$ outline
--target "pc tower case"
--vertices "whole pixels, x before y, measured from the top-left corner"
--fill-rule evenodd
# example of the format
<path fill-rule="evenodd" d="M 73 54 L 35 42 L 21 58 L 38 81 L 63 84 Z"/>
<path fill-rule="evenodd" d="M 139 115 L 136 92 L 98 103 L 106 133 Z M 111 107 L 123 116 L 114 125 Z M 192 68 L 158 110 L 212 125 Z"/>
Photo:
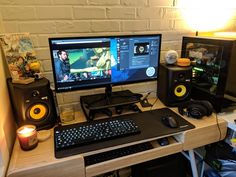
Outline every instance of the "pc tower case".
<path fill-rule="evenodd" d="M 146 162 L 135 165 L 134 165 L 131 167 L 132 177 L 187 177 L 188 171 L 188 163 L 184 157 L 181 153 L 176 153 L 178 154 L 175 154 L 163 157 Z"/>
<path fill-rule="evenodd" d="M 222 112 L 226 109 L 235 106 L 236 96 L 236 39 L 222 38 L 196 37 L 183 37 L 181 57 L 190 59 L 192 64 L 192 83 L 191 98 L 201 100 L 207 100 L 211 102 L 216 112 Z"/>

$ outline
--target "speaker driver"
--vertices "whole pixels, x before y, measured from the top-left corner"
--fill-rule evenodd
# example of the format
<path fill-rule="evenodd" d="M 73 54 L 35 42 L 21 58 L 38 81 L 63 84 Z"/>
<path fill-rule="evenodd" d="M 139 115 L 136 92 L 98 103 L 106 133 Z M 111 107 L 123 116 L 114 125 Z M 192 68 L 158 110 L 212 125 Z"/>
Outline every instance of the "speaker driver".
<path fill-rule="evenodd" d="M 48 113 L 48 109 L 47 105 L 40 103 L 29 107 L 28 111 L 27 112 L 28 116 L 29 114 L 29 118 L 33 119 L 34 121 L 38 121 L 43 119 L 47 117 Z"/>
<path fill-rule="evenodd" d="M 174 91 L 174 95 L 178 97 L 184 97 L 186 95 L 187 91 L 187 89 L 185 85 L 179 85 L 175 87 Z"/>

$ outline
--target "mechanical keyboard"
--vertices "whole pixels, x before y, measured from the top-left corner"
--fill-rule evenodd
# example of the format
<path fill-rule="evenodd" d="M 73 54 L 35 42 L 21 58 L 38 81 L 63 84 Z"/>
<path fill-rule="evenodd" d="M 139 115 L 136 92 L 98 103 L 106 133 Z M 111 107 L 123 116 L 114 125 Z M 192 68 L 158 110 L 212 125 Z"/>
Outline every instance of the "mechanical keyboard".
<path fill-rule="evenodd" d="M 150 142 L 146 142 L 144 143 L 138 144 L 113 150 L 101 153 L 88 156 L 87 156 L 84 158 L 85 162 L 85 166 L 91 165 L 105 161 L 121 157 L 136 153 L 145 151 L 146 150 L 153 149 L 153 147 Z"/>
<path fill-rule="evenodd" d="M 87 144 L 91 144 L 100 141 L 105 141 L 111 139 L 118 138 L 124 136 L 128 136 L 140 133 L 140 131 L 134 120 L 130 119 L 111 118 L 111 119 L 96 120 L 96 121 L 74 124 L 63 126 L 58 126 L 54 128 L 54 133 L 55 151 L 58 151 L 72 148 L 80 146 Z"/>

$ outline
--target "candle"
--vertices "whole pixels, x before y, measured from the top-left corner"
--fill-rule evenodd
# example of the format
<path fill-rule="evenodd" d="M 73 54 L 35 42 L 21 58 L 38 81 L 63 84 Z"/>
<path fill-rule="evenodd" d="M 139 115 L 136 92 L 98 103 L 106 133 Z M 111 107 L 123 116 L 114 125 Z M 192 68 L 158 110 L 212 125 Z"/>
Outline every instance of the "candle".
<path fill-rule="evenodd" d="M 23 150 L 30 150 L 34 148 L 38 145 L 37 133 L 36 128 L 34 125 L 25 125 L 17 129 L 17 135 L 20 145 Z"/>

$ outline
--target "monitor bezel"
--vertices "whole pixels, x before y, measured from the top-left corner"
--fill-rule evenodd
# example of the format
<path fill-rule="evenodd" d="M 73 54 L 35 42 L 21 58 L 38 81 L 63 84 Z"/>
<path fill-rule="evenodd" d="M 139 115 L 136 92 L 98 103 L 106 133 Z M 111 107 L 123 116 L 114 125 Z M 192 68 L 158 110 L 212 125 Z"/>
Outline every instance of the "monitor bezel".
<path fill-rule="evenodd" d="M 160 33 L 156 33 L 158 34 L 142 34 L 122 35 L 114 35 L 90 36 L 86 36 L 66 37 L 52 37 L 48 38 L 50 54 L 51 60 L 52 68 L 54 83 L 55 90 L 57 93 L 71 91 L 84 90 L 89 89 L 100 88 L 105 87 L 105 88 L 114 86 L 131 84 L 134 83 L 139 83 L 147 81 L 157 81 L 159 76 L 159 70 L 158 68 L 160 64 L 161 48 L 162 38 L 162 34 Z M 155 78 L 143 79 L 134 81 L 130 81 L 113 83 L 112 82 L 108 84 L 109 83 L 103 83 L 105 84 L 100 83 L 96 85 L 91 85 L 80 87 L 76 87 L 64 89 L 59 89 L 56 78 L 55 66 L 52 49 L 52 41 L 54 40 L 58 40 L 83 39 L 90 39 L 97 38 L 95 39 L 104 38 L 118 38 L 121 37 L 125 38 L 138 37 L 159 37 L 160 40 L 159 45 L 159 49 L 157 60 L 157 68 L 156 66 L 157 71 L 157 75 Z"/>

